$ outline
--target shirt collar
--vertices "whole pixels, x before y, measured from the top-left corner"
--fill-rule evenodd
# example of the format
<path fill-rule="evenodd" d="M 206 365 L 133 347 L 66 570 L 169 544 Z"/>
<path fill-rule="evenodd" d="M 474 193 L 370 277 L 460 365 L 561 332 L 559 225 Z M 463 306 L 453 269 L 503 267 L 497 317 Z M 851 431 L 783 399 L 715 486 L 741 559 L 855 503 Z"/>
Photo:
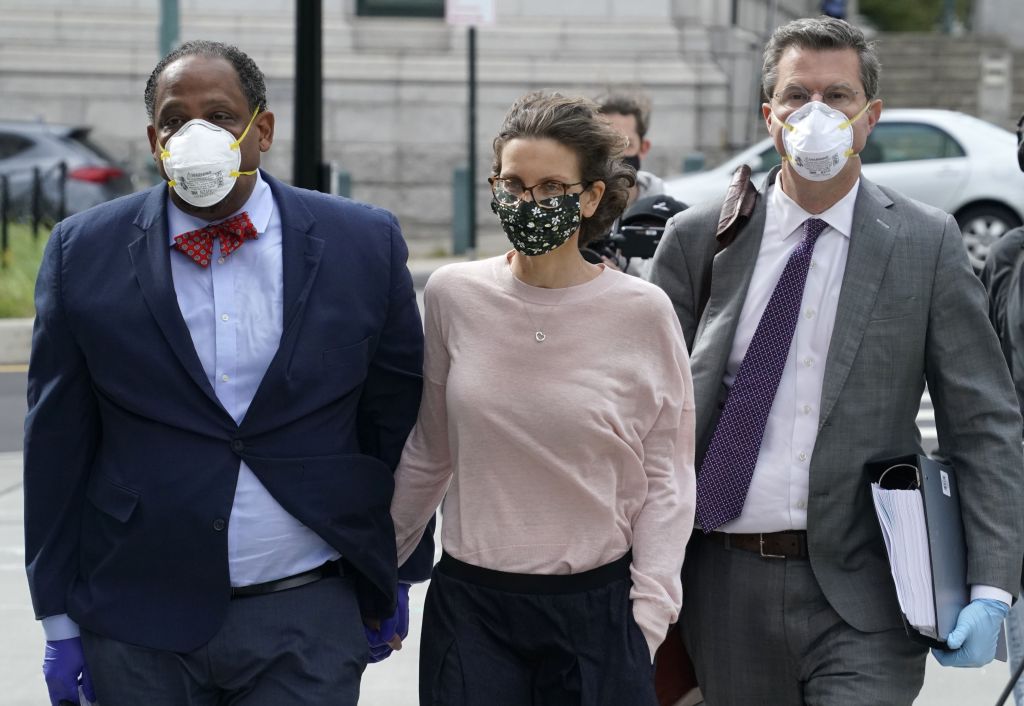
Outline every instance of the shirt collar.
<path fill-rule="evenodd" d="M 262 235 L 268 227 L 273 211 L 273 199 L 269 186 L 262 178 L 261 173 L 256 171 L 256 183 L 250 196 L 242 207 L 222 220 L 232 217 L 242 212 L 247 212 L 258 234 Z M 191 215 L 178 208 L 168 194 L 167 200 L 169 245 L 175 246 L 175 236 L 205 227 L 212 222 Z"/>
<path fill-rule="evenodd" d="M 832 228 L 847 238 L 851 237 L 854 209 L 860 183 L 859 177 L 854 185 L 838 202 L 820 214 L 809 214 L 784 192 L 777 180 L 773 186 L 768 200 L 779 228 L 779 236 L 783 241 L 797 232 L 802 232 L 802 225 L 808 218 L 817 218 L 823 220 Z"/>

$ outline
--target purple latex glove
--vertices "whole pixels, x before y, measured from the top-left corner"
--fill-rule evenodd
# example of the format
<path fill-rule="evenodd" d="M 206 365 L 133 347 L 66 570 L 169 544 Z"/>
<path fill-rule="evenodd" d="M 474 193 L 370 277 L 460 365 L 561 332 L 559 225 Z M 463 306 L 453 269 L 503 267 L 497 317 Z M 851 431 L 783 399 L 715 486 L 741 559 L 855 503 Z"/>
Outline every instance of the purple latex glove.
<path fill-rule="evenodd" d="M 375 629 L 365 624 L 364 629 L 370 649 L 370 662 L 379 662 L 391 655 L 393 650 L 388 643 L 395 635 L 404 640 L 409 631 L 409 606 L 408 602 L 409 584 L 398 583 L 398 600 L 395 613 L 390 617 L 382 621 L 379 628 Z"/>
<path fill-rule="evenodd" d="M 949 634 L 946 642 L 950 650 L 932 649 L 932 653 L 938 662 L 944 666 L 963 667 L 982 667 L 995 657 L 1000 627 L 1009 610 L 1006 604 L 998 600 L 983 598 L 973 600 L 960 611 L 955 629 Z"/>
<path fill-rule="evenodd" d="M 80 636 L 66 639 L 46 642 L 42 668 L 52 706 L 57 706 L 62 701 L 69 701 L 74 704 L 79 704 L 79 686 L 81 686 L 83 694 L 88 701 L 95 702 L 96 697 L 87 665 L 86 665 Z"/>

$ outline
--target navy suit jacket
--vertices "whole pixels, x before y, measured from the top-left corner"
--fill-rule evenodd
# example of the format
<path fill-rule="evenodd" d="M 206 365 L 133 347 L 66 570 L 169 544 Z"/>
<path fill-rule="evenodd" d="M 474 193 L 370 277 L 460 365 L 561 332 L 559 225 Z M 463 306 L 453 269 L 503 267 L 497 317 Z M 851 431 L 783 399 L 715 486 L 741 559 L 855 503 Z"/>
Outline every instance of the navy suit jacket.
<path fill-rule="evenodd" d="M 240 458 L 283 507 L 341 552 L 354 571 L 364 615 L 390 615 L 395 602 L 396 548 L 389 511 L 395 467 L 418 410 L 422 381 L 422 330 L 413 286 L 406 266 L 407 250 L 394 216 L 382 209 L 288 186 L 264 174 L 280 212 L 283 230 L 284 325 L 280 345 L 241 424 L 236 424 L 218 401 L 199 360 L 178 307 L 171 276 L 165 184 L 70 217 L 55 227 L 43 259 L 36 289 L 36 317 L 29 375 L 25 446 L 25 508 L 26 564 L 36 617 L 66 613 L 87 629 L 131 644 L 186 652 L 206 643 L 221 626 L 230 597 L 226 522 L 230 515 Z M 431 531 L 401 574 L 412 581 L 427 578 L 433 558 Z"/>

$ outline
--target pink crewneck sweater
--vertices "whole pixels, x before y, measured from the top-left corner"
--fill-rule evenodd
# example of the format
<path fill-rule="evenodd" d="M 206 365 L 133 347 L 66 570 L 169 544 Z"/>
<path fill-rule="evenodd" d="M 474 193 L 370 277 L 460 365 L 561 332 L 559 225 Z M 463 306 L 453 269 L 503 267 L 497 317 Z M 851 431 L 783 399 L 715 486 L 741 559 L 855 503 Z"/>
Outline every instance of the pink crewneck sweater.
<path fill-rule="evenodd" d="M 392 508 L 400 565 L 408 558 L 443 497 L 442 545 L 448 554 L 470 564 L 507 572 L 538 574 L 575 574 L 612 562 L 632 549 L 633 612 L 653 654 L 682 605 L 680 571 L 694 516 L 694 403 L 688 359 L 679 323 L 667 296 L 652 284 L 607 268 L 585 284 L 559 289 L 534 288 L 513 277 L 508 256 L 446 266 L 433 273 L 425 289 L 425 384 L 417 424 L 408 440 L 397 472 Z M 535 331 L 542 330 L 547 340 L 535 341 Z"/>

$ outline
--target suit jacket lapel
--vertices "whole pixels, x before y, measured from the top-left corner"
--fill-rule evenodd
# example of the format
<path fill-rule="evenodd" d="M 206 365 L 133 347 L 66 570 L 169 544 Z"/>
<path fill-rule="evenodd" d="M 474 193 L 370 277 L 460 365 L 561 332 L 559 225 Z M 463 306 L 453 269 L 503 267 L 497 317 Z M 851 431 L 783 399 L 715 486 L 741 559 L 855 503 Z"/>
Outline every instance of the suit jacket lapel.
<path fill-rule="evenodd" d="M 251 432 L 251 420 L 259 418 L 261 409 L 286 393 L 288 370 L 310 291 L 317 275 L 324 247 L 324 240 L 311 235 L 316 220 L 293 190 L 261 171 L 263 178 L 271 188 L 282 221 L 283 299 L 283 326 L 280 345 L 263 378 L 243 421 L 243 425 Z"/>
<path fill-rule="evenodd" d="M 737 236 L 734 242 L 716 255 L 712 267 L 712 282 L 704 316 L 695 339 L 692 364 L 695 392 L 695 401 L 699 409 L 716 410 L 725 369 L 760 248 L 766 216 L 765 194 L 761 193 L 750 219 Z M 710 422 L 717 417 L 717 413 L 699 415 L 696 439 L 701 440 Z M 775 179 L 776 171 L 766 178 L 764 192 Z"/>
<path fill-rule="evenodd" d="M 129 245 L 129 255 L 145 301 L 171 349 L 193 382 L 201 388 L 233 426 L 234 422 L 219 402 L 196 352 L 189 330 L 181 314 L 173 284 L 169 254 L 170 247 L 167 229 L 166 208 L 166 186 L 157 186 L 151 190 L 133 224 L 143 232 L 141 236 Z"/>
<path fill-rule="evenodd" d="M 819 430 L 825 423 L 836 402 L 852 366 L 876 301 L 880 285 L 886 271 L 895 241 L 899 234 L 900 224 L 887 209 L 893 202 L 876 186 L 862 177 L 855 205 L 847 262 L 840 293 L 835 323 L 828 351 L 822 394 Z"/>

